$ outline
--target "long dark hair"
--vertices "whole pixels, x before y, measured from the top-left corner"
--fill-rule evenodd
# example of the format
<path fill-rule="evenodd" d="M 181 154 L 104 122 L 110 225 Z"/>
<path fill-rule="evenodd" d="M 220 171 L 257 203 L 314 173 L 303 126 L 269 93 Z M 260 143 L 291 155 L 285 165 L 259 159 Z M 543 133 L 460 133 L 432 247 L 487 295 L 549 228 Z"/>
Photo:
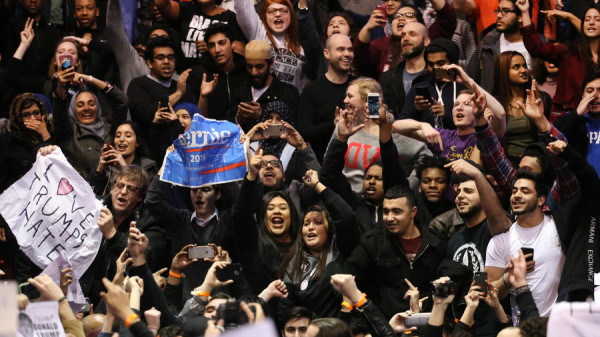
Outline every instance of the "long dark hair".
<path fill-rule="evenodd" d="M 298 233 L 291 248 L 283 259 L 278 272 L 279 277 L 283 278 L 287 270 L 287 266 L 291 264 L 291 273 L 290 277 L 293 283 L 299 283 L 301 280 L 303 268 L 307 263 L 307 259 L 305 253 L 310 253 L 305 244 L 303 236 L 301 234 L 303 224 L 298 230 Z M 327 258 L 331 248 L 331 244 L 335 231 L 333 222 L 326 208 L 320 205 L 314 205 L 307 208 L 304 218 L 310 213 L 313 212 L 321 213 L 327 222 L 328 226 L 327 231 L 327 241 L 319 255 L 319 260 L 316 271 L 312 278 L 318 280 L 323 274 L 326 266 Z"/>
<path fill-rule="evenodd" d="M 571 48 L 576 48 L 576 52 L 579 56 L 584 61 L 586 68 L 586 72 L 596 71 L 600 70 L 600 58 L 598 62 L 594 62 L 591 49 L 590 40 L 583 32 L 583 28 L 585 21 L 585 16 L 590 10 L 595 9 L 600 13 L 600 4 L 596 4 L 587 8 L 581 21 L 580 32 L 581 30 L 581 39 L 580 43 L 575 44 L 571 45 Z M 596 52 L 600 55 L 600 44 Z"/>
<path fill-rule="evenodd" d="M 23 109 L 27 109 L 33 105 L 37 105 L 40 111 L 42 117 L 44 117 L 47 129 L 49 133 L 53 134 L 53 126 L 50 120 L 47 107 L 41 98 L 32 93 L 23 93 L 18 95 L 12 100 L 9 112 L 9 123 L 10 129 L 16 132 L 23 137 L 33 145 L 35 146 L 43 142 L 42 137 L 36 132 L 25 127 L 23 119 L 21 115 Z"/>
<path fill-rule="evenodd" d="M 494 90 L 494 94 L 507 112 L 508 111 L 511 97 L 511 84 L 509 79 L 510 65 L 514 57 L 519 56 L 524 57 L 522 54 L 516 51 L 508 51 L 501 53 L 496 61 L 494 71 L 495 85 Z M 525 89 L 530 87 L 531 79 L 531 75 L 528 83 L 524 85 L 524 95 L 526 94 Z"/>
<path fill-rule="evenodd" d="M 271 265 L 271 262 L 277 261 L 277 265 L 280 260 L 288 251 L 281 251 L 281 249 L 278 245 L 276 239 L 268 231 L 266 227 L 265 217 L 269 202 L 276 197 L 280 197 L 286 201 L 289 207 L 290 213 L 290 221 L 289 234 L 293 243 L 296 238 L 298 231 L 300 219 L 297 213 L 291 198 L 283 191 L 270 191 L 263 195 L 261 206 L 257 215 L 257 219 L 259 230 L 259 253 L 261 257 L 268 259 L 267 264 Z"/>

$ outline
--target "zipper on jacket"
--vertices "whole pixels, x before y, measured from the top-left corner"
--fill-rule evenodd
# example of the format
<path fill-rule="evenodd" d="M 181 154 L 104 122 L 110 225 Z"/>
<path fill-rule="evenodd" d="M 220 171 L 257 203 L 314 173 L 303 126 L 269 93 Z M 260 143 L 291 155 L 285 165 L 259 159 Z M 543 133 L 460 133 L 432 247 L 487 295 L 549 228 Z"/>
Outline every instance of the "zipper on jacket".
<path fill-rule="evenodd" d="M 429 246 L 429 244 L 427 244 L 425 248 L 416 256 L 415 257 L 413 261 L 411 262 L 409 262 L 410 268 L 410 270 L 413 270 L 413 265 L 414 261 L 415 261 L 420 257 L 421 257 L 426 250 Z M 407 258 L 408 260 L 408 257 Z"/>

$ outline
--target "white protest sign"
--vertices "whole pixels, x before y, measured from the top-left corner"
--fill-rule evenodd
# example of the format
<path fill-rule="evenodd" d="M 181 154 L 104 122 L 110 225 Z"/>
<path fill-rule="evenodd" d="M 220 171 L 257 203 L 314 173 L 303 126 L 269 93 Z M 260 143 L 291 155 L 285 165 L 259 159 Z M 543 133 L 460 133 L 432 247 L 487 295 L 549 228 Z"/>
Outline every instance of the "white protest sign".
<path fill-rule="evenodd" d="M 39 302 L 29 303 L 25 310 L 19 313 L 19 324 L 17 336 L 22 337 L 65 337 L 64 329 L 60 320 L 58 309 L 59 302 L 55 301 L 47 301 L 43 302 Z"/>
<path fill-rule="evenodd" d="M 2 324 L 0 324 L 0 337 L 15 337 L 17 332 L 18 313 L 17 298 L 17 285 L 15 281 L 8 281 L 8 282 L 0 284 L 0 317 L 2 317 Z"/>
<path fill-rule="evenodd" d="M 0 212 L 12 230 L 22 251 L 39 267 L 44 269 L 58 257 L 60 251 L 64 251 L 66 258 L 73 270 L 74 278 L 79 279 L 94 260 L 101 242 L 102 236 L 97 224 L 101 202 L 96 199 L 91 187 L 70 165 L 60 149 L 57 149 L 45 156 L 38 155 L 32 169 L 0 195 Z"/>
<path fill-rule="evenodd" d="M 78 279 L 73 276 L 72 283 L 68 286 L 66 296 L 69 303 L 71 307 L 75 313 L 82 309 L 86 302 L 84 294 Z M 58 257 L 44 270 L 39 274 L 45 274 L 49 276 L 57 285 L 61 285 L 60 279 L 62 270 L 70 267 L 65 255 L 65 251 L 60 251 Z"/>

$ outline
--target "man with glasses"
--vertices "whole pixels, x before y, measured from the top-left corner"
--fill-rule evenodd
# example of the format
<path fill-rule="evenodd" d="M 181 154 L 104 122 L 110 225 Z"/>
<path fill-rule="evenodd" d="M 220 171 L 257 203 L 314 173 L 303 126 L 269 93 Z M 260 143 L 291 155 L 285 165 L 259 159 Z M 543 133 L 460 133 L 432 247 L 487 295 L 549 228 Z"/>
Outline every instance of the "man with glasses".
<path fill-rule="evenodd" d="M 168 95 L 169 99 L 169 103 L 173 106 L 178 103 L 186 92 L 187 85 L 186 84 L 190 70 L 187 70 L 180 74 L 179 79 L 176 81 L 172 78 L 175 71 L 175 45 L 169 37 L 159 37 L 151 39 L 146 48 L 144 55 L 147 64 L 150 70 L 150 74 L 144 75 L 133 79 L 130 83 L 127 92 L 129 99 L 129 106 L 132 120 L 140 125 L 142 130 L 148 130 L 154 118 L 160 96 Z"/>
<path fill-rule="evenodd" d="M 492 92 L 494 88 L 494 69 L 496 60 L 502 52 L 511 51 L 516 51 L 522 54 L 526 61 L 528 68 L 531 68 L 531 57 L 524 45 L 522 36 L 520 33 L 519 26 L 522 20 L 520 11 L 515 4 L 516 0 L 500 0 L 496 12 L 496 28 L 486 35 L 482 42 L 478 47 L 476 52 L 467 65 L 467 73 L 471 77 L 487 91 Z"/>
<path fill-rule="evenodd" d="M 379 38 L 371 41 L 373 31 L 378 27 L 384 27 L 389 23 L 380 9 L 374 10 L 369 20 L 359 33 L 354 42 L 355 58 L 356 64 L 362 74 L 377 78 L 392 67 L 400 62 L 404 58 L 401 50 L 401 33 L 406 23 L 415 22 L 424 23 L 421 13 L 414 6 L 405 4 L 400 7 L 392 17 L 391 24 L 391 35 Z M 456 14 L 452 6 L 448 4 L 445 0 L 430 0 L 436 12 L 436 21 L 432 24 L 428 30 L 428 34 L 432 39 L 440 37 L 451 39 L 456 27 Z M 386 15 L 390 15 L 386 9 Z"/>
<path fill-rule="evenodd" d="M 117 272 L 115 262 L 119 259 L 127 245 L 129 229 L 133 221 L 138 229 L 147 236 L 149 241 L 146 253 L 146 261 L 153 272 L 169 264 L 167 254 L 170 242 L 165 239 L 165 232 L 151 216 L 149 210 L 143 207 L 142 201 L 148 188 L 149 181 L 144 169 L 136 165 L 130 165 L 119 168 L 110 179 L 110 193 L 103 201 L 105 207 L 101 209 L 98 221 L 98 226 L 103 235 L 103 239 L 96 257 L 80 281 L 84 294 L 90 298 L 91 303 L 96 304 L 100 301 L 99 291 L 103 289 L 101 281 L 102 277 L 113 278 Z"/>

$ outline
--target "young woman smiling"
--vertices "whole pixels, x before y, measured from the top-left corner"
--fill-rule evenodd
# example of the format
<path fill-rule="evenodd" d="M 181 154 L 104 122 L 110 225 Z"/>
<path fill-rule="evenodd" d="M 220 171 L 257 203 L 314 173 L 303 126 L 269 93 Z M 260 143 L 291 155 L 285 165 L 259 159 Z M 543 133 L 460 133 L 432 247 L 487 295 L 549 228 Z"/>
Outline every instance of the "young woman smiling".
<path fill-rule="evenodd" d="M 318 317 L 338 316 L 341 297 L 330 284 L 331 275 L 341 273 L 345 258 L 349 256 L 357 245 L 360 237 L 359 227 L 353 209 L 339 196 L 320 182 L 317 172 L 310 169 L 303 178 L 304 183 L 315 190 L 319 194 L 326 207 L 318 205 L 309 207 L 304 216 L 301 228 L 289 251 L 282 261 L 279 270 L 279 277 L 287 284 L 288 298 L 280 300 L 280 306 L 288 309 L 295 306 L 303 306 L 316 313 Z"/>

